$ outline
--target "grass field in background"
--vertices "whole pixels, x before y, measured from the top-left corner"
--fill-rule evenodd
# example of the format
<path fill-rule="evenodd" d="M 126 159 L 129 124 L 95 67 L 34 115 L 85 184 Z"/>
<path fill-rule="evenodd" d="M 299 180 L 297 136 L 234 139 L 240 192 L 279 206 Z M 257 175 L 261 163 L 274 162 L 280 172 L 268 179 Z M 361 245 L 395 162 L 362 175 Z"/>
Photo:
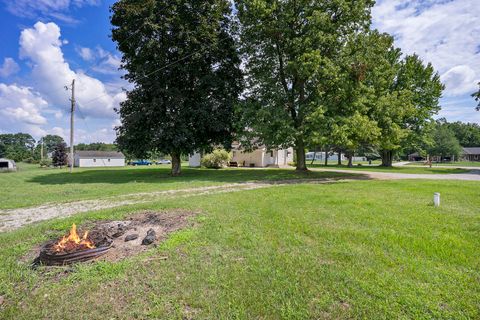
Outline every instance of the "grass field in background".
<path fill-rule="evenodd" d="M 459 162 L 454 162 L 436 163 L 432 163 L 432 167 L 439 166 L 449 166 L 456 167 L 454 166 L 463 167 L 480 167 L 480 161 L 475 162 L 463 161 L 457 161 Z M 426 163 L 424 162 L 412 162 L 407 164 L 407 165 L 412 166 L 429 166 L 424 164 Z"/>
<path fill-rule="evenodd" d="M 1 319 L 56 319 L 79 318 L 88 319 L 111 318 L 136 319 L 393 319 L 480 319 L 480 214 L 480 182 L 404 180 L 400 181 L 356 181 L 317 185 L 289 185 L 225 194 L 208 195 L 166 200 L 153 203 L 87 213 L 28 226 L 13 232 L 0 234 L 0 294 L 6 299 L 0 310 Z M 173 234 L 165 243 L 141 256 L 133 257 L 118 263 L 95 262 L 76 266 L 67 274 L 60 267 L 47 274 L 29 269 L 26 262 L 19 262 L 20 258 L 33 247 L 66 231 L 72 222 L 79 224 L 98 219 L 120 219 L 139 210 L 164 210 L 171 208 L 201 210 L 194 227 Z M 433 192 L 441 192 L 442 204 L 440 208 L 432 207 Z M 150 259 L 159 256 L 168 256 L 167 260 Z"/>
<path fill-rule="evenodd" d="M 471 170 L 466 169 L 454 168 L 420 167 L 402 166 L 386 167 L 382 167 L 378 165 L 365 165 L 359 166 L 355 165 L 350 168 L 346 165 L 331 165 L 325 166 L 321 164 L 314 163 L 314 164 L 307 163 L 307 167 L 312 168 L 337 169 L 342 169 L 355 171 L 356 170 L 384 172 L 400 173 L 419 174 L 450 174 L 467 173 Z"/>
<path fill-rule="evenodd" d="M 143 192 L 167 190 L 198 187 L 250 181 L 274 181 L 294 179 L 316 179 L 342 177 L 349 176 L 341 173 L 313 172 L 299 173 L 289 169 L 241 169 L 237 168 L 216 170 L 212 169 L 204 169 L 182 168 L 183 172 L 180 177 L 170 177 L 170 165 L 109 168 L 75 168 L 74 173 L 70 174 L 67 168 L 60 169 L 46 168 L 40 168 L 36 165 L 20 163 L 18 172 L 0 173 L 0 209 L 24 207 L 42 204 L 49 202 L 63 202 L 84 199 L 99 199 L 110 196 Z"/>

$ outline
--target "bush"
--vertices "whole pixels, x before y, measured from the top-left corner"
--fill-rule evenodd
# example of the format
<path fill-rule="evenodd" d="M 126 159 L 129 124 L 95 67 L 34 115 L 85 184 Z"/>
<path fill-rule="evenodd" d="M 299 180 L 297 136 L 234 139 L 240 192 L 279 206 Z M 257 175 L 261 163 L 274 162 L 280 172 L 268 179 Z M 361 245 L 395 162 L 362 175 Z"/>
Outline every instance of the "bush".
<path fill-rule="evenodd" d="M 26 163 L 33 164 L 38 163 L 38 160 L 37 160 L 32 157 L 29 157 L 25 159 L 22 161 Z"/>
<path fill-rule="evenodd" d="M 40 167 L 49 167 L 52 163 L 51 159 L 43 159 L 45 160 L 40 160 L 39 163 Z"/>
<path fill-rule="evenodd" d="M 231 159 L 231 154 L 225 150 L 221 149 L 216 149 L 218 150 L 215 150 L 210 154 L 205 155 L 202 159 L 201 161 L 201 165 L 207 168 L 211 168 L 218 169 L 223 167 L 226 166 Z"/>

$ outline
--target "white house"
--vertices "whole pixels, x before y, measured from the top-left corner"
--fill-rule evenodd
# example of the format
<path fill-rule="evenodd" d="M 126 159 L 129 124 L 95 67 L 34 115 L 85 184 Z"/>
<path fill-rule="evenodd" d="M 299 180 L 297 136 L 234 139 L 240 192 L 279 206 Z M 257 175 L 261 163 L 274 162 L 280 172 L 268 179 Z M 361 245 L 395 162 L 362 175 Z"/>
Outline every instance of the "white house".
<path fill-rule="evenodd" d="M 74 154 L 74 166 L 79 167 L 114 167 L 125 166 L 125 157 L 122 152 L 112 151 L 76 151 Z"/>
<path fill-rule="evenodd" d="M 234 143 L 232 146 L 232 157 L 231 162 L 244 167 L 279 167 L 286 166 L 293 161 L 293 148 L 283 149 L 275 149 L 269 150 L 265 147 L 261 147 L 256 149 L 251 152 L 247 152 L 243 151 L 238 143 Z M 197 152 L 189 156 L 189 167 L 200 167 L 201 163 L 201 154 Z"/>
<path fill-rule="evenodd" d="M 13 160 L 2 158 L 0 158 L 0 171 L 16 171 L 17 169 L 15 161 Z"/>
<path fill-rule="evenodd" d="M 309 161 L 313 160 L 314 155 L 315 157 L 315 161 L 324 161 L 325 159 L 325 152 L 323 151 L 319 151 L 317 152 L 307 152 L 306 155 L 306 160 Z M 328 158 L 328 160 L 333 162 L 338 161 L 338 153 L 329 153 Z M 363 161 L 367 161 L 367 157 L 353 157 L 352 161 L 357 162 Z M 341 161 L 348 161 L 348 158 L 342 152 L 341 157 Z"/>

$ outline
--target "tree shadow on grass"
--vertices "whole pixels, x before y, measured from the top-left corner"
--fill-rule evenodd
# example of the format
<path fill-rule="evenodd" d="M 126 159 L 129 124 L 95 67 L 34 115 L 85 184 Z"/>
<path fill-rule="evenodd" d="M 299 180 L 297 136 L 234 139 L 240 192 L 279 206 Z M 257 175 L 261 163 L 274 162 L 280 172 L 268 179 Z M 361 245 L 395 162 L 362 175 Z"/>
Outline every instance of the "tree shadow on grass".
<path fill-rule="evenodd" d="M 182 168 L 182 175 L 177 177 L 170 176 L 170 168 L 165 167 L 143 168 L 128 168 L 109 169 L 81 169 L 71 174 L 67 172 L 52 173 L 36 176 L 27 181 L 44 185 L 73 184 L 94 184 L 98 183 L 113 184 L 142 183 L 162 184 L 173 183 L 202 182 L 235 183 L 252 181 L 259 182 L 305 179 L 341 179 L 346 178 L 364 179 L 369 178 L 364 175 L 352 172 L 352 174 L 331 172 L 320 172 L 314 171 L 302 172 L 298 172 L 288 169 L 240 169 L 233 168 L 216 170 L 214 169 L 204 169 Z"/>

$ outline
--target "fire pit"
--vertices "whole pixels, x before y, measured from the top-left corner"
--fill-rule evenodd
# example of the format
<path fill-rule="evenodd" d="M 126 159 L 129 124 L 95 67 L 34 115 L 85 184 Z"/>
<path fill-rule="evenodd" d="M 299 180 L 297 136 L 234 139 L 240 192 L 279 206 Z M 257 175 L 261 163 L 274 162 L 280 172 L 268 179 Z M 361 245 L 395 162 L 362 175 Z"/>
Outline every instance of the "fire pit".
<path fill-rule="evenodd" d="M 91 239 L 87 230 L 82 237 L 79 237 L 75 224 L 73 224 L 69 234 L 58 241 L 49 241 L 41 248 L 39 256 L 34 263 L 36 264 L 55 265 L 64 265 L 76 262 L 81 262 L 96 258 L 106 253 L 111 247 L 111 241 L 105 238 L 99 239 Z"/>
<path fill-rule="evenodd" d="M 127 220 L 115 221 L 98 221 L 89 224 L 91 232 L 77 232 L 77 226 L 73 224 L 68 235 L 58 239 L 51 240 L 36 248 L 24 258 L 29 260 L 34 257 L 32 267 L 36 268 L 41 265 L 48 266 L 60 266 L 97 259 L 114 262 L 142 252 L 164 240 L 171 233 L 192 225 L 188 218 L 198 213 L 178 209 L 169 211 L 157 212 L 144 211 L 131 216 Z"/>

